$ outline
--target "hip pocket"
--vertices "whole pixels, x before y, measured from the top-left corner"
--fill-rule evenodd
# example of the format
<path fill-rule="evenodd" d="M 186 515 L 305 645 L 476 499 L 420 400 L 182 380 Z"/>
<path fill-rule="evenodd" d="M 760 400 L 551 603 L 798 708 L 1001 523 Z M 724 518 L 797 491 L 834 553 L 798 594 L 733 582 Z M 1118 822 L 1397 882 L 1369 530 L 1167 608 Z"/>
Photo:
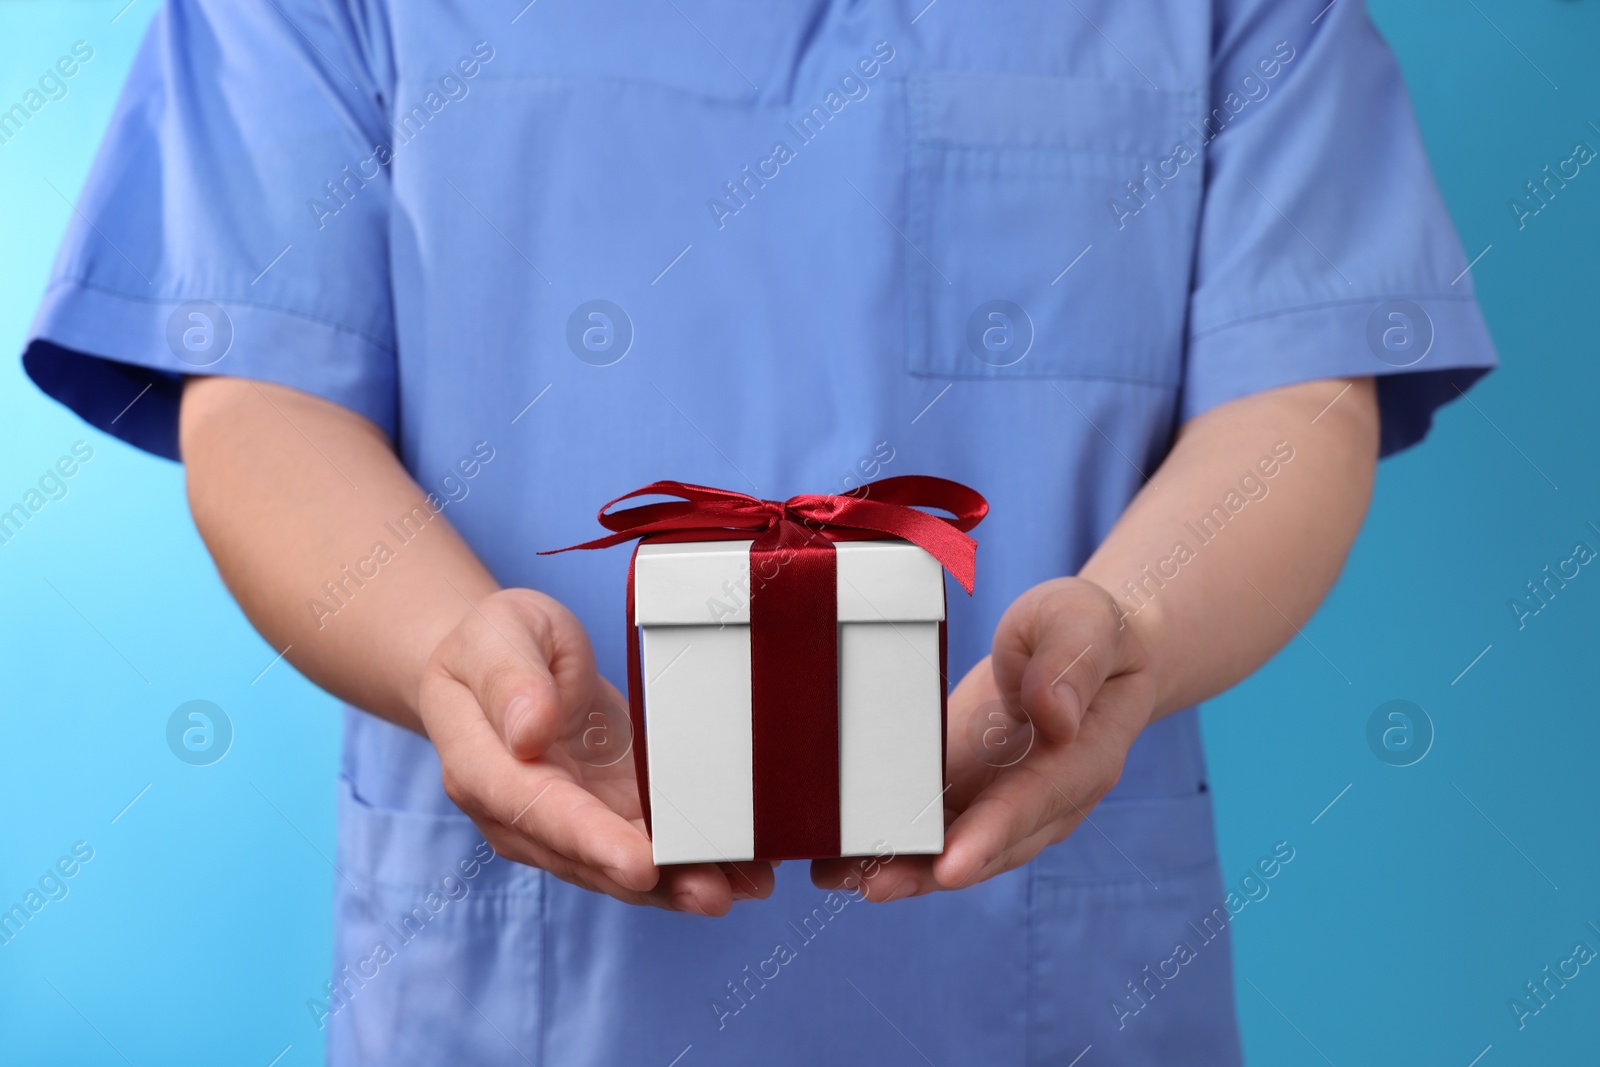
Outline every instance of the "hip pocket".
<path fill-rule="evenodd" d="M 334 917 L 334 966 L 331 986 L 308 1004 L 319 1025 L 328 1028 L 328 1063 L 390 1065 L 506 1062 L 509 1043 L 526 1059 L 537 1060 L 542 1018 L 543 886 L 541 873 L 493 854 L 468 817 L 385 809 L 369 805 L 342 779 L 338 807 L 339 838 Z"/>
<path fill-rule="evenodd" d="M 1209 793 L 1181 797 L 1102 802 L 1067 840 L 1044 851 L 1030 866 L 1028 1035 L 1030 1064 L 1066 1064 L 1093 1043 L 1095 1064 L 1201 1064 L 1218 1067 L 1241 1062 L 1232 995 L 1231 937 L 1215 850 Z"/>
<path fill-rule="evenodd" d="M 907 257 L 908 370 L 919 375 L 961 378 L 1102 378 L 1177 387 L 1202 177 L 1201 141 L 1191 124 L 1200 109 L 1198 91 L 1175 92 L 1082 79 L 973 72 L 937 72 L 911 76 L 906 85 L 908 143 L 907 236 L 918 253 Z"/>

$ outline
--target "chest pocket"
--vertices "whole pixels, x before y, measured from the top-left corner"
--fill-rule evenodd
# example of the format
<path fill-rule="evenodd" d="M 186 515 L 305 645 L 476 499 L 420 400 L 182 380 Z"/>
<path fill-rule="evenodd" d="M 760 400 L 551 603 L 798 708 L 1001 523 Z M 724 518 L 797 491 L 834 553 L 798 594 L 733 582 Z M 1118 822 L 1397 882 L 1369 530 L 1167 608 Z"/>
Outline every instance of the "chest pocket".
<path fill-rule="evenodd" d="M 908 136 L 907 237 L 916 250 L 907 256 L 908 371 L 945 378 L 1099 378 L 1177 387 L 1202 177 L 1199 94 L 1084 79 L 970 72 L 915 74 L 907 80 Z"/>

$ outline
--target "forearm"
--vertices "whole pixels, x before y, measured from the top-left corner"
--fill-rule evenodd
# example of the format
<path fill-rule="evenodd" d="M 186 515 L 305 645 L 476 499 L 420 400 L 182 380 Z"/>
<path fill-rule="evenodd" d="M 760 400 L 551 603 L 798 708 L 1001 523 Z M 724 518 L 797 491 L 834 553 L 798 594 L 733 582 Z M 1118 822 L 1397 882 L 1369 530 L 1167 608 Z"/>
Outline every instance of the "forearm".
<path fill-rule="evenodd" d="M 1370 501 L 1378 444 L 1378 415 L 1372 379 L 1312 382 L 1262 393 L 1220 406 L 1186 423 L 1170 453 L 1080 574 L 1111 592 L 1148 651 L 1158 691 L 1155 715 L 1163 715 L 1216 695 L 1249 675 L 1294 635 L 1333 586 Z"/>
<path fill-rule="evenodd" d="M 258 631 L 316 684 L 351 703 L 420 733 L 416 693 L 428 657 L 475 601 L 498 588 L 493 578 L 446 520 L 424 504 L 425 494 L 401 466 L 385 436 L 370 422 L 336 405 L 287 388 L 242 379 L 192 378 L 184 389 L 180 433 L 192 514 L 224 581 Z"/>

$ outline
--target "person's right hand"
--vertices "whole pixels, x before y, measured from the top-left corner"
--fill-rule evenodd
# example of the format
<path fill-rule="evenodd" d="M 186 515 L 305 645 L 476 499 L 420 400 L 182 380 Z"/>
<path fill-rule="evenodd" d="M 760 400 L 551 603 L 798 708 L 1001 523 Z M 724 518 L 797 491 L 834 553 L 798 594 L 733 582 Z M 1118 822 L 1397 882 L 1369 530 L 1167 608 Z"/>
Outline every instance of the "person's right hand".
<path fill-rule="evenodd" d="M 767 897 L 774 887 L 774 870 L 768 862 L 655 866 L 644 827 L 632 755 L 594 758 L 579 741 L 595 725 L 590 713 L 600 711 L 614 736 L 624 732 L 628 705 L 616 688 L 598 675 L 588 637 L 572 613 L 552 598 L 528 589 L 501 590 L 480 600 L 433 652 L 420 685 L 420 714 L 442 762 L 444 791 L 473 821 L 499 855 L 545 870 L 567 882 L 629 902 L 708 915 L 724 915 L 736 900 Z"/>

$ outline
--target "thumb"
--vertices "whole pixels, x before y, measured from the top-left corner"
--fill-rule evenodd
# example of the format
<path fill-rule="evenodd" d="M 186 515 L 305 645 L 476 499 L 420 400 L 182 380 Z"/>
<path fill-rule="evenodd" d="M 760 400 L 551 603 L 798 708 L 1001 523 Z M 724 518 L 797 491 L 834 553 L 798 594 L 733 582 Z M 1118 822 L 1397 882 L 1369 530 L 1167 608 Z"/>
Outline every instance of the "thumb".
<path fill-rule="evenodd" d="M 596 676 L 592 650 L 581 625 L 563 605 L 534 591 L 513 589 L 483 599 L 463 621 L 453 671 L 470 690 L 489 721 L 514 756 L 524 760 L 537 758 L 564 736 L 569 709 L 581 707 L 595 694 Z"/>
<path fill-rule="evenodd" d="M 997 627 L 992 650 L 993 673 L 1001 699 L 1009 709 L 1027 717 L 1046 739 L 1060 743 L 1072 742 L 1077 736 L 1086 710 L 1115 663 L 1114 627 L 1105 624 L 1114 613 L 1103 592 L 1078 579 L 1064 578 L 1045 582 L 1028 590 L 1009 607 Z"/>

